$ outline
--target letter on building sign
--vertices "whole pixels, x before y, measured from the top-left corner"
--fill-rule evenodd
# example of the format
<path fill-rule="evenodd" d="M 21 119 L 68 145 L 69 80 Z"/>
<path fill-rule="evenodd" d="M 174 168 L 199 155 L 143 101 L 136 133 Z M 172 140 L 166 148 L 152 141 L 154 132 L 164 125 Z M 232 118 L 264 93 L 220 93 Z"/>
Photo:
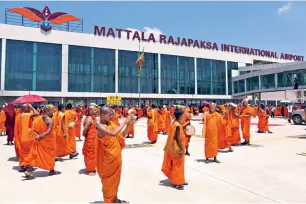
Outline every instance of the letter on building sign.
<path fill-rule="evenodd" d="M 129 30 L 125 30 L 127 34 L 127 39 L 130 39 L 130 33 L 133 31 Z"/>
<path fill-rule="evenodd" d="M 164 35 L 160 35 L 160 43 L 162 43 L 166 44 L 166 36 Z"/>
<path fill-rule="evenodd" d="M 99 26 L 94 26 L 94 35 L 102 36 L 100 35 L 105 36 L 105 27 L 101 27 L 101 29 L 99 29 Z"/>
<path fill-rule="evenodd" d="M 172 36 L 169 36 L 168 40 L 168 44 L 170 44 L 174 45 L 174 41 Z"/>
<path fill-rule="evenodd" d="M 135 31 L 132 39 L 133 40 L 138 39 L 136 40 L 140 41 L 140 37 L 138 31 Z"/>
<path fill-rule="evenodd" d="M 112 36 L 114 39 L 115 37 L 115 36 L 114 32 L 112 28 L 111 28 L 108 30 L 107 37 Z"/>
<path fill-rule="evenodd" d="M 118 38 L 121 38 L 121 32 L 124 30 L 122 29 L 116 29 L 118 33 Z"/>
<path fill-rule="evenodd" d="M 149 41 L 153 41 L 155 44 L 156 41 L 154 35 L 155 34 L 150 33 L 148 41 L 151 42 Z"/>

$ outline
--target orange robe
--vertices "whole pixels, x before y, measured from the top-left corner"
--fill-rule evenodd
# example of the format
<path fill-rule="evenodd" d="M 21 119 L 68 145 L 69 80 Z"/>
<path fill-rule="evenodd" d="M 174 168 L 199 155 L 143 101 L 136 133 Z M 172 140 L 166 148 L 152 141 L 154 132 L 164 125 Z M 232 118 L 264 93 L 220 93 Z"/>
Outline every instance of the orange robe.
<path fill-rule="evenodd" d="M 231 145 L 236 144 L 234 145 L 240 144 L 241 138 L 240 140 L 239 123 L 239 119 L 230 112 L 228 114 L 228 128 L 231 128 L 231 134 L 228 138 Z M 238 113 L 238 109 L 236 108 L 235 112 Z"/>
<path fill-rule="evenodd" d="M 134 131 L 135 127 L 134 129 L 135 125 L 133 122 L 130 126 L 130 128 L 128 132 L 128 135 L 130 135 L 134 136 Z M 136 110 L 134 108 L 133 114 L 136 114 Z"/>
<path fill-rule="evenodd" d="M 182 126 L 177 122 L 173 122 L 175 123 L 171 124 L 171 129 L 169 134 L 167 140 L 164 150 L 165 151 L 164 156 L 164 158 L 161 171 L 164 173 L 173 185 L 182 185 L 186 183 L 185 180 L 184 170 L 185 158 L 185 153 L 181 156 L 175 153 L 179 148 L 179 147 L 176 140 L 175 142 L 175 136 L 176 128 L 179 127 L 180 129 L 180 137 L 182 141 L 183 145 L 184 144 L 185 136 Z M 172 145 L 175 144 L 174 146 Z"/>
<path fill-rule="evenodd" d="M 175 115 L 174 114 L 175 108 L 174 107 L 170 107 L 170 115 L 172 119 L 175 119 Z"/>
<path fill-rule="evenodd" d="M 97 162 L 97 171 L 102 183 L 102 188 L 104 203 L 109 203 L 113 202 L 117 195 L 120 182 L 122 167 L 122 150 L 125 146 L 124 138 L 121 133 L 116 136 L 110 136 L 106 135 L 98 139 Z M 118 127 L 114 123 L 110 122 L 107 129 L 114 130 Z"/>
<path fill-rule="evenodd" d="M 84 156 L 84 161 L 87 173 L 88 172 L 95 172 L 96 170 L 97 163 L 96 162 L 96 157 L 98 144 L 96 143 L 98 142 L 97 137 L 97 133 L 96 124 L 97 122 L 96 117 L 93 117 L 93 122 L 89 128 L 88 129 L 87 135 L 84 142 L 82 152 Z M 86 123 L 85 125 L 86 118 L 83 125 L 84 125 L 85 128 Z M 92 116 L 88 116 L 86 117 L 90 117 Z"/>
<path fill-rule="evenodd" d="M 216 112 L 208 114 L 207 113 L 206 119 L 206 123 L 204 124 L 205 128 L 205 135 L 203 135 L 205 138 L 205 157 L 208 158 L 213 158 L 217 156 L 218 152 L 218 142 L 219 132 L 221 128 L 222 120 L 222 118 L 220 114 Z"/>
<path fill-rule="evenodd" d="M 115 112 L 111 120 L 111 121 L 117 125 L 118 126 L 120 126 L 119 120 L 119 116 L 118 112 Z"/>
<path fill-rule="evenodd" d="M 31 117 L 31 113 L 23 113 L 21 114 L 20 127 L 21 127 L 20 132 L 21 136 L 20 141 L 19 162 L 19 166 L 24 166 L 28 165 L 28 163 L 26 159 L 30 152 L 32 145 L 34 141 L 34 137 L 32 133 L 32 129 L 33 121 Z"/>
<path fill-rule="evenodd" d="M 29 156 L 27 158 L 28 163 L 29 161 L 29 166 L 36 167 L 38 167 L 45 170 L 54 170 L 56 155 L 56 137 L 53 130 L 51 133 L 38 141 L 34 140 Z M 43 116 L 39 116 L 34 120 L 33 127 L 33 131 L 38 132 L 36 133 L 41 134 L 47 131 L 48 127 L 44 122 L 43 120 Z M 34 138 L 34 132 L 33 134 L 32 132 L 33 136 Z"/>
<path fill-rule="evenodd" d="M 0 115 L 0 132 L 6 132 L 6 128 L 5 124 L 6 120 L 6 115 L 4 110 L 1 110 Z"/>
<path fill-rule="evenodd" d="M 241 115 L 245 115 L 249 114 L 252 115 L 249 117 L 245 118 L 241 118 L 241 127 L 244 140 L 245 140 L 249 141 L 250 139 L 250 130 L 251 120 L 251 116 L 252 116 L 253 112 L 252 108 L 249 106 L 246 107 L 242 110 Z"/>
<path fill-rule="evenodd" d="M 122 111 L 123 115 L 123 117 L 127 117 L 128 113 L 126 112 L 128 111 L 127 107 L 124 107 Z"/>
<path fill-rule="evenodd" d="M 180 123 L 182 125 L 183 125 L 187 122 L 191 120 L 191 116 L 188 110 L 186 109 L 184 113 L 183 118 Z M 185 130 L 186 129 L 182 129 L 184 130 L 185 137 L 186 137 L 185 142 L 185 147 L 188 148 L 190 142 L 191 136 L 187 135 L 186 135 Z"/>
<path fill-rule="evenodd" d="M 76 112 L 76 116 L 77 120 L 75 127 L 75 131 L 76 137 L 80 138 L 81 136 L 81 128 L 82 114 L 80 112 Z"/>
<path fill-rule="evenodd" d="M 148 112 L 147 129 L 147 134 L 149 141 L 154 142 L 156 142 L 158 138 L 158 125 L 157 121 L 158 113 L 157 109 L 152 109 Z"/>
<path fill-rule="evenodd" d="M 169 112 L 168 112 L 166 108 L 166 114 L 165 112 L 166 116 L 165 114 L 166 120 L 165 124 L 166 123 L 165 131 L 168 135 L 170 133 L 171 125 L 171 118 L 169 117 L 171 117 Z"/>
<path fill-rule="evenodd" d="M 68 156 L 71 152 L 68 146 L 68 140 L 67 136 L 65 137 L 64 138 L 64 133 L 62 123 L 63 119 L 65 115 L 63 112 L 58 112 L 55 121 L 54 129 L 54 133 L 56 136 L 56 156 L 59 157 L 63 157 Z"/>
<path fill-rule="evenodd" d="M 265 132 L 265 131 L 269 131 L 268 124 L 268 118 L 267 118 L 268 116 L 266 112 L 266 110 L 259 110 L 258 113 L 258 119 L 259 117 L 258 124 L 258 131 Z"/>
<path fill-rule="evenodd" d="M 158 132 L 162 132 L 163 130 L 163 116 L 161 111 L 158 111 Z"/>
<path fill-rule="evenodd" d="M 230 147 L 230 144 L 228 138 L 229 133 L 231 136 L 231 131 L 230 127 L 228 130 L 228 121 L 227 119 L 223 119 L 220 125 L 220 127 L 218 135 L 218 148 L 221 149 L 225 149 Z"/>
<path fill-rule="evenodd" d="M 70 151 L 70 153 L 72 153 L 76 152 L 76 135 L 75 131 L 76 131 L 75 125 L 73 128 L 69 128 L 68 126 L 71 121 L 76 120 L 76 112 L 73 110 L 66 110 L 65 113 L 65 128 L 67 129 L 66 131 L 68 135 L 67 134 L 68 140 L 68 147 Z"/>
<path fill-rule="evenodd" d="M 167 133 L 167 121 L 168 113 L 167 108 L 164 108 L 163 107 L 161 116 L 162 120 L 162 132 Z"/>
<path fill-rule="evenodd" d="M 288 108 L 287 106 L 284 106 L 284 115 L 285 117 L 289 117 Z"/>
<path fill-rule="evenodd" d="M 21 141 L 21 115 L 20 113 L 16 113 L 15 119 L 14 130 L 14 144 L 16 157 L 19 158 L 20 156 L 20 152 L 19 154 L 21 147 L 21 143 L 20 145 Z"/>

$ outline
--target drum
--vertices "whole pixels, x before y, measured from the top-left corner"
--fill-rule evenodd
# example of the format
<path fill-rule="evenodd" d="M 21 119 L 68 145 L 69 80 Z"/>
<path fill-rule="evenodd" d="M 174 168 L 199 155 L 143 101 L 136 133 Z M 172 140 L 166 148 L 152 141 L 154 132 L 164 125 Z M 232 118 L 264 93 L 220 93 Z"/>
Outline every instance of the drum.
<path fill-rule="evenodd" d="M 191 135 L 195 134 L 195 129 L 192 125 L 188 125 L 187 127 L 186 125 L 186 130 L 185 131 L 188 136 L 193 136 Z"/>
<path fill-rule="evenodd" d="M 76 125 L 76 121 L 74 120 L 72 121 L 68 124 L 69 129 L 70 128 L 72 128 Z"/>

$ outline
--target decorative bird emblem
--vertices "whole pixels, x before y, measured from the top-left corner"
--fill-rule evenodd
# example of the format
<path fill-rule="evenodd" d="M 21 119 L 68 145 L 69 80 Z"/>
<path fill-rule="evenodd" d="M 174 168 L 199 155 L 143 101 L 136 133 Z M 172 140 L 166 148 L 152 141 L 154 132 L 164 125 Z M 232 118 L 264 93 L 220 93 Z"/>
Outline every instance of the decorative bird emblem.
<path fill-rule="evenodd" d="M 46 6 L 43 10 L 42 12 L 41 12 L 36 9 L 27 7 L 21 8 L 13 8 L 9 9 L 9 11 L 20 14 L 21 15 L 35 22 L 37 22 L 41 23 L 40 27 L 43 31 L 47 32 L 51 30 L 52 29 L 52 25 L 50 24 L 55 24 L 57 25 L 65 23 L 71 21 L 80 21 L 81 19 L 71 15 L 63 12 L 59 12 L 51 13 L 50 9 Z"/>

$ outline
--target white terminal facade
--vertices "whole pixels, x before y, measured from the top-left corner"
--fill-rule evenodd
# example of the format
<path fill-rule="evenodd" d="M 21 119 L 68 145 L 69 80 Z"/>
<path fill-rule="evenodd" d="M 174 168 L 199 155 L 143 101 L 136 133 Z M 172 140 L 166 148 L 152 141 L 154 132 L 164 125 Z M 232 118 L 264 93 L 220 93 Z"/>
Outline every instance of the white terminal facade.
<path fill-rule="evenodd" d="M 60 31 L 53 29 L 47 33 L 37 28 L 4 24 L 0 24 L 1 58 L 1 103 L 10 101 L 19 96 L 31 93 L 40 95 L 55 103 L 71 100 L 88 102 L 104 103 L 107 96 L 121 96 L 123 100 L 123 105 L 138 104 L 138 98 L 141 97 L 141 103 L 171 104 L 181 102 L 200 105 L 204 101 L 216 101 L 222 103 L 232 99 L 232 78 L 239 75 L 239 68 L 258 64 L 277 63 L 283 63 L 295 61 L 304 61 L 302 56 L 256 50 L 203 41 L 198 41 L 185 38 L 180 38 L 168 36 L 154 36 L 154 41 L 151 35 L 143 36 L 141 32 L 135 35 L 132 30 L 128 40 L 124 29 L 119 38 L 118 30 L 101 26 L 93 26 L 93 34 Z M 144 49 L 145 56 L 140 78 L 140 95 L 139 92 L 136 61 L 140 50 Z"/>

